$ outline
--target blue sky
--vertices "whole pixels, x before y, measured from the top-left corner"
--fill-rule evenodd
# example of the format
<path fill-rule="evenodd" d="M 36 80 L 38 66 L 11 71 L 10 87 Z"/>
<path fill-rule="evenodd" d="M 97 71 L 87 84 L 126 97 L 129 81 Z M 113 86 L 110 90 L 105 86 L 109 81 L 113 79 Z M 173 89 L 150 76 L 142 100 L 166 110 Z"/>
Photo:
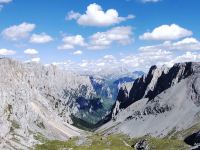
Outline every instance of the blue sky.
<path fill-rule="evenodd" d="M 164 64 L 171 65 L 176 62 L 189 61 L 200 61 L 200 47 L 199 16 L 200 12 L 199 8 L 200 4 L 200 0 L 41 0 L 0 0 L 0 56 L 11 57 L 24 61 L 31 61 L 40 62 L 44 64 L 64 64 L 68 67 L 88 70 L 93 69 L 100 69 L 108 67 L 117 67 L 124 66 L 132 70 L 145 69 L 154 64 L 160 65 Z"/>

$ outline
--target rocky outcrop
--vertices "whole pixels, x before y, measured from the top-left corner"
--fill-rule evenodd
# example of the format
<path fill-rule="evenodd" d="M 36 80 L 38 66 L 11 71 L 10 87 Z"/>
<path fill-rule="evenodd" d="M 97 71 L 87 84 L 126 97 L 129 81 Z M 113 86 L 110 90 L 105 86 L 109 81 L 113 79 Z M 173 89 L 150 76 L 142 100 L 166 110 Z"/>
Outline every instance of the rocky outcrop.
<path fill-rule="evenodd" d="M 173 133 L 188 129 L 195 125 L 195 124 L 199 123 L 200 89 L 200 63 L 195 63 L 190 62 L 186 63 L 182 63 L 176 64 L 171 68 L 164 67 L 158 68 L 155 66 L 152 67 L 147 75 L 137 79 L 133 84 L 131 90 L 127 90 L 127 88 L 122 88 L 118 94 L 118 99 L 115 104 L 112 110 L 112 115 L 108 115 L 107 119 L 107 123 L 100 127 L 97 131 L 103 131 L 107 134 L 118 133 L 122 133 L 130 135 L 132 137 L 141 137 L 147 135 L 158 137 L 166 137 L 170 132 L 174 132 Z"/>
<path fill-rule="evenodd" d="M 149 146 L 148 145 L 147 140 L 143 139 L 139 141 L 134 145 L 132 147 L 136 149 L 134 150 L 149 150 Z"/>
<path fill-rule="evenodd" d="M 189 145 L 194 146 L 198 146 L 196 145 L 200 146 L 200 132 L 195 132 L 197 133 L 194 133 L 185 138 L 184 141 L 186 143 Z"/>
<path fill-rule="evenodd" d="M 197 63 L 187 62 L 189 63 L 182 63 L 176 64 L 171 68 L 165 67 L 167 66 L 163 66 L 160 68 L 153 66 L 151 67 L 147 75 L 144 75 L 140 78 L 136 79 L 130 91 L 125 90 L 121 89 L 118 94 L 117 98 L 117 102 L 118 100 L 120 104 L 119 109 L 124 109 L 131 105 L 133 103 L 143 98 L 147 98 L 150 100 L 154 99 L 155 97 L 167 89 L 171 87 L 181 81 L 181 80 L 186 78 L 191 75 L 200 71 L 200 65 Z M 125 94 L 123 93 L 129 93 L 129 95 Z"/>

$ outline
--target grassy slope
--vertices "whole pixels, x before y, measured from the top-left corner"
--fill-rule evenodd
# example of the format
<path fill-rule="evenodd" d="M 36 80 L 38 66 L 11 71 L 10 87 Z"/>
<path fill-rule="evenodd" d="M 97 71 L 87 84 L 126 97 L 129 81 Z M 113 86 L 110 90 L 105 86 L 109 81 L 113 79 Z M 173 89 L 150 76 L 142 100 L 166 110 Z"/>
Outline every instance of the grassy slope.
<path fill-rule="evenodd" d="M 141 139 L 132 139 L 127 136 L 123 135 L 111 135 L 107 136 L 107 137 L 96 134 L 86 138 L 82 144 L 78 144 L 79 138 L 74 138 L 67 141 L 48 141 L 45 143 L 41 145 L 36 145 L 36 150 L 57 150 L 65 148 L 76 150 L 103 150 L 107 149 L 112 150 L 131 150 L 135 149 L 130 146 L 137 144 L 136 143 Z M 189 150 L 188 146 L 181 141 L 177 140 L 164 139 L 160 139 L 149 137 L 142 137 L 146 139 L 147 139 L 150 149 L 159 150 L 168 150 L 172 149 L 179 150 Z"/>
<path fill-rule="evenodd" d="M 106 136 L 103 136 L 99 134 L 94 134 L 84 139 L 80 139 L 77 137 L 70 139 L 67 141 L 57 141 L 59 140 L 50 141 L 45 138 L 40 134 L 35 135 L 35 139 L 39 140 L 40 142 L 45 144 L 37 145 L 35 147 L 36 150 L 61 150 L 66 148 L 70 150 L 134 150 L 133 146 L 132 148 L 131 146 L 136 144 L 140 139 L 147 139 L 147 142 L 149 146 L 149 150 L 188 150 L 189 146 L 184 143 L 183 140 L 184 138 L 193 133 L 199 131 L 200 127 L 200 123 L 198 123 L 190 128 L 182 131 L 176 131 L 176 129 L 172 130 L 166 137 L 162 139 L 150 137 L 134 138 L 130 138 L 127 136 L 119 134 Z M 80 140 L 84 140 L 83 141 L 81 144 L 77 144 Z"/>

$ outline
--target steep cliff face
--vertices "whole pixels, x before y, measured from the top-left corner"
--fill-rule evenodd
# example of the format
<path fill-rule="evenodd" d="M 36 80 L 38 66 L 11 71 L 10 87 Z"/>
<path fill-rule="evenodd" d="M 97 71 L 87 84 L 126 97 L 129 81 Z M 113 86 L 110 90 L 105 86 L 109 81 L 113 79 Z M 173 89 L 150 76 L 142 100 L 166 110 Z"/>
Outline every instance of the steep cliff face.
<path fill-rule="evenodd" d="M 158 68 L 155 66 L 152 67 L 147 75 L 137 79 L 133 84 L 131 90 L 127 90 L 125 87 L 120 90 L 118 94 L 118 100 L 113 108 L 113 112 L 109 122 L 102 126 L 98 131 L 103 131 L 107 134 L 114 133 L 123 133 L 128 134 L 133 137 L 138 137 L 151 134 L 150 135 L 159 137 L 163 137 L 173 133 L 174 134 L 179 131 L 190 128 L 199 122 L 200 104 L 200 83 L 200 63 L 179 63 L 181 64 L 176 64 L 171 68 L 164 67 Z"/>
<path fill-rule="evenodd" d="M 81 105 L 77 101 L 78 97 L 83 97 L 86 99 L 93 99 L 95 96 L 95 92 L 91 84 L 89 77 L 80 76 L 66 71 L 60 70 L 54 66 L 45 67 L 41 65 L 32 63 L 28 64 L 24 64 L 10 59 L 0 59 L 0 98 L 1 102 L 0 107 L 0 137 L 1 139 L 0 144 L 1 148 L 8 149 L 14 147 L 21 149 L 26 149 L 37 141 L 38 134 L 50 139 L 66 139 L 72 136 L 77 136 L 81 135 L 82 131 L 72 126 L 71 114 L 76 114 Z"/>
<path fill-rule="evenodd" d="M 165 67 L 167 66 L 163 66 L 160 68 L 155 67 L 157 66 L 152 66 L 149 71 L 147 75 L 145 75 L 140 78 L 136 79 L 130 91 L 129 92 L 125 89 L 121 89 L 118 94 L 117 100 L 121 103 L 120 104 L 119 108 L 122 109 L 126 108 L 133 103 L 143 98 L 147 98 L 150 100 L 154 98 L 159 94 L 181 81 L 181 80 L 186 78 L 194 73 L 198 71 L 198 64 L 189 62 L 188 63 L 176 64 L 171 68 Z M 123 97 L 124 93 L 129 93 L 128 96 L 124 96 Z"/>

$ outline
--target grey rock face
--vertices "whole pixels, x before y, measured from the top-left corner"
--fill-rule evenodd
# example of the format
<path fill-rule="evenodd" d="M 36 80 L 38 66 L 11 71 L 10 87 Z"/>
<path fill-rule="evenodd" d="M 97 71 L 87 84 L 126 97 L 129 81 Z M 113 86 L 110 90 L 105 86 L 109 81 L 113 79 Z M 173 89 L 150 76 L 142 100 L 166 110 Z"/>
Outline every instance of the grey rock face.
<path fill-rule="evenodd" d="M 126 108 L 133 103 L 143 98 L 147 98 L 150 100 L 154 99 L 155 97 L 167 89 L 171 87 L 179 82 L 183 79 L 184 79 L 193 74 L 198 73 L 199 73 L 200 69 L 200 65 L 197 63 L 187 62 L 189 63 L 184 63 L 176 64 L 171 68 L 166 68 L 168 67 L 164 66 L 161 68 L 157 68 L 156 66 L 152 66 L 146 76 L 144 75 L 140 78 L 136 79 L 130 91 L 128 92 L 126 90 L 122 91 L 120 90 L 118 94 L 117 100 L 120 102 L 120 106 L 118 106 L 122 109 Z M 124 96 L 124 92 L 126 93 L 130 93 L 129 94 L 128 96 Z M 195 81 L 194 88 L 196 84 L 199 84 Z"/>
<path fill-rule="evenodd" d="M 118 133 L 124 133 L 129 135 L 132 137 L 141 137 L 147 135 L 158 137 L 163 137 L 172 132 L 181 131 L 190 128 L 200 122 L 199 119 L 199 113 L 200 111 L 199 106 L 200 86 L 199 82 L 200 76 L 200 63 L 179 63 L 181 64 L 176 64 L 171 68 L 164 67 L 160 68 L 153 66 L 147 75 L 137 79 L 133 84 L 133 85 L 130 91 L 125 88 L 120 91 L 118 96 L 119 98 L 113 108 L 112 115 L 110 115 L 107 123 L 98 129 L 98 131 L 103 131 L 107 134 Z"/>
<path fill-rule="evenodd" d="M 66 139 L 72 136 L 78 136 L 85 132 L 72 126 L 73 122 L 71 116 L 88 118 L 89 121 L 90 112 L 92 114 L 96 113 L 101 120 L 101 115 L 107 113 L 102 111 L 102 101 L 97 92 L 93 85 L 89 76 L 81 75 L 72 72 L 61 70 L 55 66 L 52 65 L 48 66 L 44 66 L 34 63 L 21 63 L 17 61 L 5 58 L 1 58 L 0 61 L 0 102 L 1 100 L 0 109 L 0 148 L 5 147 L 8 149 L 13 146 L 21 149 L 25 149 L 38 142 L 37 138 L 38 134 L 50 139 Z M 107 91 L 109 98 L 109 90 L 105 88 Z M 97 110 L 100 110 L 101 114 Z"/>
<path fill-rule="evenodd" d="M 84 77 L 70 72 L 60 70 L 54 66 L 50 66 L 46 67 L 39 64 L 32 64 L 34 63 L 25 64 L 9 59 L 3 58 L 5 59 L 0 59 L 0 130 L 0 149 L 9 149 L 13 147 L 17 149 L 29 149 L 30 146 L 38 142 L 37 139 L 38 134 L 50 139 L 66 139 L 72 136 L 79 136 L 84 132 L 70 125 L 72 121 L 70 116 L 78 111 L 78 105 L 76 102 L 76 98 L 81 96 L 87 99 L 94 97 L 95 93 L 88 77 Z"/>

